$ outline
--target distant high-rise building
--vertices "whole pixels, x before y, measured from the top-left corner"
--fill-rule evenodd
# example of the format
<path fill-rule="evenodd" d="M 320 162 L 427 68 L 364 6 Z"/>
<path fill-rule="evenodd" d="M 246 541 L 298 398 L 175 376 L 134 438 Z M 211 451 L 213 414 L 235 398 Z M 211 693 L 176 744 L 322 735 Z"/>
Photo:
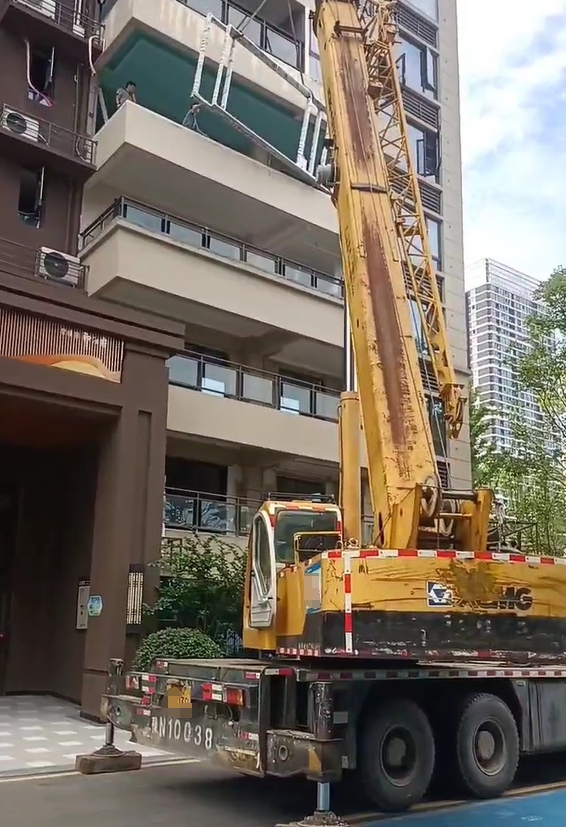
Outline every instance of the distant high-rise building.
<path fill-rule="evenodd" d="M 539 429 L 543 428 L 543 415 L 532 394 L 521 387 L 518 377 L 518 360 L 528 349 L 528 318 L 542 309 L 542 305 L 534 296 L 540 283 L 535 279 L 490 259 L 482 259 L 466 269 L 466 292 L 469 336 L 469 355 L 473 386 L 478 390 L 482 402 L 492 407 L 489 435 L 499 449 L 514 449 L 512 421 L 519 415 L 527 425 Z"/>

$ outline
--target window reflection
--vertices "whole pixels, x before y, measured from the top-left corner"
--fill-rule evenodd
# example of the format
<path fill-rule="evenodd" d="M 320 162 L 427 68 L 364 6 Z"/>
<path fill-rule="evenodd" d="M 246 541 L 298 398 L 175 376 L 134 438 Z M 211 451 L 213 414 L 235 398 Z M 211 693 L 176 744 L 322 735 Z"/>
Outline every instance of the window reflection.
<path fill-rule="evenodd" d="M 232 6 L 228 6 L 227 22 L 234 26 L 241 31 L 244 26 L 243 35 L 261 48 L 262 25 L 261 21 L 256 17 L 250 19 L 250 14 Z"/>
<path fill-rule="evenodd" d="M 180 0 L 178 1 L 196 11 L 206 16 L 208 13 L 212 13 L 217 19 L 221 20 L 223 12 L 223 4 L 222 0 Z"/>
<path fill-rule="evenodd" d="M 182 386 L 193 388 L 198 387 L 198 361 L 185 356 L 176 355 L 170 358 L 167 363 L 169 371 L 169 381 L 174 384 L 178 384 Z"/>
<path fill-rule="evenodd" d="M 259 252 L 248 250 L 247 249 L 245 258 L 247 263 L 251 266 L 269 273 L 275 274 L 277 270 L 277 261 L 275 258 Z"/>
<path fill-rule="evenodd" d="M 197 230 L 172 221 L 169 224 L 169 235 L 175 240 L 181 243 L 196 247 L 200 247 L 204 246 L 203 241 L 203 233 Z"/>
<path fill-rule="evenodd" d="M 297 47 L 294 41 L 286 37 L 267 26 L 265 37 L 265 51 L 284 62 L 294 66 L 298 65 Z"/>
<path fill-rule="evenodd" d="M 214 253 L 220 256 L 237 260 L 241 259 L 241 246 L 212 236 L 209 237 L 209 250 Z"/>
<path fill-rule="evenodd" d="M 307 414 L 311 414 L 311 392 L 310 388 L 299 386 L 282 380 L 280 395 L 280 408 L 285 411 L 298 414 L 300 413 Z"/>
<path fill-rule="evenodd" d="M 438 21 L 438 0 L 408 0 L 409 4 L 413 6 L 416 9 L 422 12 L 437 21 Z"/>

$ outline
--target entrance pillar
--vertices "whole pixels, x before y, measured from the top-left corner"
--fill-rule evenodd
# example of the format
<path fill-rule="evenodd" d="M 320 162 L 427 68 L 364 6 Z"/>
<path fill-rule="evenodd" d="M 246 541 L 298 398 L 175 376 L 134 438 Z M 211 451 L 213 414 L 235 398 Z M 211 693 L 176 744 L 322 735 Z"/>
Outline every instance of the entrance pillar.
<path fill-rule="evenodd" d="M 83 714 L 99 717 L 101 694 L 105 691 L 108 662 L 110 658 L 126 658 L 126 619 L 129 565 L 133 563 L 146 564 L 158 558 L 161 540 L 167 417 L 168 377 L 164 357 L 127 348 L 124 358 L 122 375 L 123 403 L 121 412 L 101 442 L 94 516 L 90 581 L 90 594 L 102 597 L 102 610 L 99 616 L 89 618 L 86 639 L 81 706 Z"/>

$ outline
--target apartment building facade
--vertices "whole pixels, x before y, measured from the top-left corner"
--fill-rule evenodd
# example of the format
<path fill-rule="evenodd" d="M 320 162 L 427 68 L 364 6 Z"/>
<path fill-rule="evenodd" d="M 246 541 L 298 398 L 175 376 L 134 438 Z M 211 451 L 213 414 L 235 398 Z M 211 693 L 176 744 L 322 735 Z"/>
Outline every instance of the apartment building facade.
<path fill-rule="evenodd" d="M 472 381 L 482 401 L 493 409 L 489 416 L 489 438 L 499 450 L 513 450 L 515 443 L 512 430 L 512 421 L 518 417 L 532 429 L 539 430 L 543 427 L 544 417 L 532 394 L 521 387 L 517 372 L 517 360 L 527 352 L 528 338 L 527 319 L 542 310 L 542 305 L 534 295 L 540 283 L 535 279 L 491 259 L 482 259 L 466 269 L 466 295 L 469 331 L 469 350 Z"/>
<path fill-rule="evenodd" d="M 106 0 L 102 8 L 106 49 L 96 64 L 99 87 L 97 170 L 85 186 L 80 259 L 89 266 L 88 294 L 180 321 L 185 327 L 185 352 L 170 360 L 165 525 L 170 534 L 200 527 L 244 535 L 256 506 L 265 491 L 336 492 L 338 480 L 337 402 L 342 384 L 344 312 L 336 216 L 328 195 L 313 185 L 303 166 L 295 164 L 304 114 L 303 84 L 321 101 L 319 57 L 309 15 L 315 3 L 242 0 Z M 456 0 L 408 0 L 397 5 L 400 27 L 399 62 L 411 141 L 443 296 L 454 361 L 463 385 L 468 381 L 463 262 Z M 470 484 L 469 435 L 448 446 L 441 427 L 435 430 L 440 477 L 459 488 Z M 228 102 L 203 105 L 198 117 L 199 133 L 182 125 L 196 90 L 209 103 L 226 80 L 217 69 L 226 57 L 228 24 L 242 28 L 246 37 L 231 48 Z M 422 365 L 433 422 L 438 422 L 438 399 L 425 358 Z M 136 82 L 136 103 L 128 101 L 116 111 L 115 92 L 129 81 Z"/>
<path fill-rule="evenodd" d="M 84 711 L 97 714 L 109 656 L 125 652 L 127 627 L 139 625 L 142 595 L 135 574 L 160 540 L 168 378 L 166 360 L 182 346 L 178 325 L 86 296 L 88 268 L 77 256 L 83 186 L 96 169 L 91 112 L 91 76 L 104 45 L 96 3 L 75 3 L 71 0 L 0 0 L 0 692 L 50 692 L 82 702 Z M 87 602 L 90 595 L 103 596 L 103 611 L 89 622 Z M 128 601 L 135 598 L 138 609 L 128 611 Z"/>

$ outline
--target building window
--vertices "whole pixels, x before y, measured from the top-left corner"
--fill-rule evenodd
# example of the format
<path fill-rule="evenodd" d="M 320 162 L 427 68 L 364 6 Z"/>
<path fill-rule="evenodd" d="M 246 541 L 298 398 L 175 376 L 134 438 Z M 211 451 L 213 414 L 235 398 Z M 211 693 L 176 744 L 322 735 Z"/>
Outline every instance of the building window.
<path fill-rule="evenodd" d="M 18 211 L 21 219 L 28 227 L 38 228 L 41 224 L 43 204 L 44 182 L 45 173 L 44 168 L 36 169 L 30 169 L 24 168 L 21 172 L 19 197 L 18 204 Z"/>
<path fill-rule="evenodd" d="M 431 131 L 417 127 L 412 124 L 408 124 L 408 136 L 410 151 L 412 155 L 413 161 L 416 165 L 417 174 L 423 178 L 438 183 L 440 176 L 440 157 L 439 136 L 435 133 Z"/>
<path fill-rule="evenodd" d="M 438 86 L 437 78 L 438 74 L 437 63 L 438 59 L 436 54 L 430 49 L 425 46 L 420 46 L 402 37 L 399 49 L 399 57 L 397 61 L 401 83 L 428 97 L 437 98 Z"/>
<path fill-rule="evenodd" d="M 54 74 L 55 52 L 54 48 L 48 51 L 33 49 L 29 52 L 27 69 L 28 73 L 27 79 L 28 85 L 28 98 L 44 106 L 51 106 L 54 92 Z"/>
<path fill-rule="evenodd" d="M 441 237 L 441 222 L 428 216 L 425 216 L 430 250 L 436 270 L 442 270 Z"/>
<path fill-rule="evenodd" d="M 438 19 L 438 0 L 408 0 L 409 4 L 419 11 L 437 21 Z"/>

